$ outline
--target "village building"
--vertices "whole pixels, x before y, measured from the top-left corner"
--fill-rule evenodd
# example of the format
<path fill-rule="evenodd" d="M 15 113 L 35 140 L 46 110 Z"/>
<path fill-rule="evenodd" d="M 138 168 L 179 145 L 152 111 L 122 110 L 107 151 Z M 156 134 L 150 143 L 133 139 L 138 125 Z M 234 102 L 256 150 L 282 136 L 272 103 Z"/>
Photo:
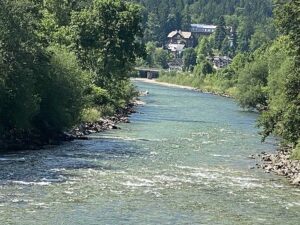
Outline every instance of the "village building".
<path fill-rule="evenodd" d="M 227 67 L 232 61 L 233 60 L 229 57 L 227 56 L 215 56 L 211 59 L 210 59 L 212 62 L 215 69 L 219 69 Z"/>
<path fill-rule="evenodd" d="M 194 37 L 198 39 L 199 37 L 204 35 L 206 36 L 210 35 L 214 33 L 217 27 L 218 26 L 213 25 L 201 24 L 191 24 L 191 32 L 194 36 Z"/>
<path fill-rule="evenodd" d="M 191 32 L 187 32 L 179 30 L 175 30 L 175 31 L 170 32 L 168 36 L 168 40 L 167 49 L 171 52 L 172 52 L 175 58 L 180 58 L 185 48 L 195 47 L 195 39 Z"/>
<path fill-rule="evenodd" d="M 180 31 L 175 30 L 175 31 L 170 32 L 168 36 L 168 43 L 171 44 L 184 44 L 186 48 L 193 47 L 195 46 L 195 41 L 193 36 L 191 32 L 187 32 L 179 30 Z"/>
<path fill-rule="evenodd" d="M 176 58 L 174 59 L 168 63 L 169 69 L 169 71 L 182 71 L 183 62 L 182 58 Z"/>

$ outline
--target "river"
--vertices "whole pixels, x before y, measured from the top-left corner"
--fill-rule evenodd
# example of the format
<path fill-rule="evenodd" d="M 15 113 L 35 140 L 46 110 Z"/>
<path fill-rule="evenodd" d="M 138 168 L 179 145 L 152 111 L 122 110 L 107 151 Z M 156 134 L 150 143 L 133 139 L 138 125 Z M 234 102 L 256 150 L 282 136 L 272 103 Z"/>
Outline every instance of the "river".
<path fill-rule="evenodd" d="M 283 178 L 270 174 L 266 174 L 260 169 L 253 169 L 257 162 L 248 158 L 249 154 L 258 154 L 263 151 L 272 152 L 276 147 L 276 141 L 271 138 L 265 143 L 261 143 L 255 123 L 258 114 L 243 111 L 230 99 L 194 91 L 137 82 L 138 87 L 142 90 L 148 90 L 150 94 L 142 98 L 146 105 L 138 108 L 138 113 L 131 115 L 131 124 L 121 124 L 121 130 L 113 130 L 98 134 L 92 140 L 77 141 L 60 146 L 38 151 L 25 151 L 0 155 L 0 224 L 49 225 L 70 224 L 74 225 L 119 224 L 240 224 L 300 224 L 300 189 L 292 186 Z"/>

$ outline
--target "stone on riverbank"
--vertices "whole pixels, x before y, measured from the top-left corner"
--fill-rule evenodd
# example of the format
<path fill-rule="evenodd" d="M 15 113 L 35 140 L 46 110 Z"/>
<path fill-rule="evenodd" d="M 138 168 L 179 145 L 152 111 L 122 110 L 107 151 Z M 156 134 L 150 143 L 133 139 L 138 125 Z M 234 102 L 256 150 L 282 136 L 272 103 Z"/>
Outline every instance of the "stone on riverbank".
<path fill-rule="evenodd" d="M 68 134 L 74 137 L 74 139 L 87 139 L 89 138 L 85 136 L 92 134 L 101 132 L 106 130 L 117 129 L 121 129 L 116 125 L 119 123 L 128 123 L 130 122 L 128 116 L 131 114 L 137 112 L 133 109 L 141 102 L 137 99 L 134 100 L 134 101 L 130 103 L 125 107 L 121 109 L 120 108 L 114 116 L 105 117 L 103 118 L 99 118 L 99 120 L 95 122 L 89 122 L 83 123 L 72 129 Z"/>
<path fill-rule="evenodd" d="M 290 149 L 286 148 L 277 151 L 277 153 L 273 154 L 269 154 L 263 153 L 261 157 L 263 163 L 261 166 L 265 171 L 269 173 L 272 172 L 278 175 L 287 177 L 287 178 L 292 184 L 300 186 L 300 161 L 291 159 L 291 153 Z"/>

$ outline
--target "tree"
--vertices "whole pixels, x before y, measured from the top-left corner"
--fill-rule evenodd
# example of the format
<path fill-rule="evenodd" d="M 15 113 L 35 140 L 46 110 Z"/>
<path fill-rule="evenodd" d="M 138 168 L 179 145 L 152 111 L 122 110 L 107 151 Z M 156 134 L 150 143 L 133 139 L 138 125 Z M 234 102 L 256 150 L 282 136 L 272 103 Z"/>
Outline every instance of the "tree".
<path fill-rule="evenodd" d="M 197 57 L 195 50 L 192 48 L 188 48 L 184 50 L 183 55 L 183 69 L 186 71 L 192 71 L 195 65 L 196 65 L 196 61 Z"/>
<path fill-rule="evenodd" d="M 298 151 L 299 151 L 300 129 L 300 77 L 300 50 L 299 46 L 300 42 L 300 29 L 296 21 L 298 21 L 300 17 L 300 5 L 298 0 L 292 0 L 278 6 L 276 10 L 276 20 L 281 32 L 287 36 L 278 40 L 274 44 L 270 50 L 270 55 L 273 59 L 272 63 L 273 67 L 270 68 L 271 72 L 271 76 L 269 77 L 270 91 L 269 110 L 264 112 L 259 121 L 260 126 L 263 127 L 263 136 L 264 138 L 272 134 L 277 134 L 284 138 L 285 141 L 294 145 L 294 148 L 298 143 Z"/>
<path fill-rule="evenodd" d="M 48 67 L 48 57 L 36 43 L 38 38 L 34 35 L 34 27 L 36 23 L 32 10 L 35 6 L 29 1 L 15 1 L 1 0 L 0 15 L 0 60 L 0 79 L 2 87 L 0 101 L 0 125 L 2 128 L 2 134 L 7 133 L 14 129 L 18 129 L 27 130 L 31 128 L 30 122 L 35 113 L 38 111 L 40 99 L 36 90 L 35 85 L 40 76 L 44 76 L 44 67 Z"/>
<path fill-rule="evenodd" d="M 145 42 L 153 41 L 157 41 L 159 38 L 158 36 L 160 28 L 160 24 L 157 15 L 153 13 L 149 13 L 148 18 L 144 35 L 144 38 Z"/>
<path fill-rule="evenodd" d="M 238 47 L 238 40 L 237 29 L 236 25 L 233 25 L 232 29 L 231 38 L 231 49 L 234 56 Z"/>
<path fill-rule="evenodd" d="M 36 29 L 38 21 L 35 12 L 36 8 L 32 1 L 3 1 L 0 10 L 0 29 L 3 31 L 0 35 L 0 40 L 1 46 L 0 55 L 0 79 L 3 90 L 0 91 L 0 118 L 1 134 L 3 139 L 16 138 L 21 138 L 29 135 L 33 132 L 43 138 L 48 139 L 68 128 L 78 121 L 83 103 L 83 85 L 84 80 L 83 72 L 77 64 L 75 56 L 55 49 L 47 49 L 43 48 L 37 35 Z"/>
<path fill-rule="evenodd" d="M 76 45 L 75 50 L 83 66 L 93 71 L 97 74 L 96 79 L 96 84 L 101 87 L 107 87 L 112 91 L 116 89 L 112 88 L 120 81 L 128 78 L 128 72 L 134 64 L 136 57 L 144 55 L 143 45 L 137 41 L 137 37 L 142 38 L 143 30 L 141 26 L 141 10 L 138 5 L 118 0 L 94 0 L 90 9 L 85 9 L 80 12 L 73 14 L 72 21 L 72 26 L 76 27 Z"/>
<path fill-rule="evenodd" d="M 193 74 L 202 79 L 200 80 L 204 80 L 204 79 L 208 74 L 212 74 L 214 71 L 213 66 L 207 59 L 204 55 L 201 54 L 197 56 L 197 64 L 194 69 Z"/>
<path fill-rule="evenodd" d="M 224 40 L 225 39 L 227 34 L 225 20 L 223 16 L 222 15 L 219 19 L 215 33 L 215 48 L 218 48 L 216 49 L 221 50 L 222 46 L 222 44 Z"/>
<path fill-rule="evenodd" d="M 274 21 L 272 20 L 270 20 L 262 26 L 260 25 L 256 26 L 254 34 L 251 37 L 250 43 L 249 45 L 250 49 L 252 52 L 264 45 L 271 43 L 277 36 L 277 32 L 275 28 Z"/>
<path fill-rule="evenodd" d="M 222 45 L 221 51 L 222 55 L 231 56 L 233 55 L 232 48 L 232 41 L 227 37 L 223 40 Z"/>
<path fill-rule="evenodd" d="M 181 29 L 184 31 L 189 31 L 191 26 L 191 15 L 188 7 L 185 7 L 185 9 L 182 14 Z"/>
<path fill-rule="evenodd" d="M 268 100 L 267 91 L 268 64 L 264 58 L 256 57 L 253 62 L 248 63 L 240 73 L 239 75 L 237 87 L 238 90 L 237 99 L 239 103 L 243 108 L 258 109 L 260 110 L 265 108 L 267 105 L 267 98 Z"/>
<path fill-rule="evenodd" d="M 255 29 L 254 28 L 253 22 L 248 20 L 245 20 L 241 22 L 238 29 L 238 40 L 239 50 L 243 52 L 249 51 L 249 48 L 251 37 L 253 34 Z"/>
<path fill-rule="evenodd" d="M 156 46 L 154 42 L 148 42 L 146 45 L 146 56 L 145 60 L 147 65 L 151 67 L 153 67 L 155 63 L 154 55 L 156 50 Z"/>
<path fill-rule="evenodd" d="M 197 56 L 201 55 L 206 56 L 204 57 L 211 56 L 212 54 L 212 46 L 210 42 L 208 37 L 203 37 L 200 41 L 200 42 L 197 47 L 196 52 L 197 50 Z"/>
<path fill-rule="evenodd" d="M 161 48 L 157 48 L 155 51 L 155 53 L 154 57 L 156 65 L 160 66 L 161 68 L 166 69 L 168 68 L 168 60 L 169 56 L 168 55 L 168 51 L 165 50 Z"/>

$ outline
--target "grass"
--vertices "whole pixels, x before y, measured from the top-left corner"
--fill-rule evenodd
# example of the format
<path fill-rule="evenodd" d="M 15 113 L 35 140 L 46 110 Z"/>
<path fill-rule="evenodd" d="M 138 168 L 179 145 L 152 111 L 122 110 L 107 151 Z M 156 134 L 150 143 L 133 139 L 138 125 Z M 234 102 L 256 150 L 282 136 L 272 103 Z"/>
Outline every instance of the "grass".
<path fill-rule="evenodd" d="M 292 158 L 296 160 L 300 160 L 300 144 L 298 144 L 295 149 L 294 149 L 292 154 Z"/>
<path fill-rule="evenodd" d="M 212 92 L 218 94 L 225 94 L 233 97 L 236 96 L 236 92 L 237 92 L 234 81 L 219 78 L 216 74 L 208 75 L 205 79 L 201 79 L 201 77 L 191 74 L 193 73 L 181 72 L 163 72 L 158 79 L 158 81 L 175 84 L 193 87 L 203 91 Z"/>

